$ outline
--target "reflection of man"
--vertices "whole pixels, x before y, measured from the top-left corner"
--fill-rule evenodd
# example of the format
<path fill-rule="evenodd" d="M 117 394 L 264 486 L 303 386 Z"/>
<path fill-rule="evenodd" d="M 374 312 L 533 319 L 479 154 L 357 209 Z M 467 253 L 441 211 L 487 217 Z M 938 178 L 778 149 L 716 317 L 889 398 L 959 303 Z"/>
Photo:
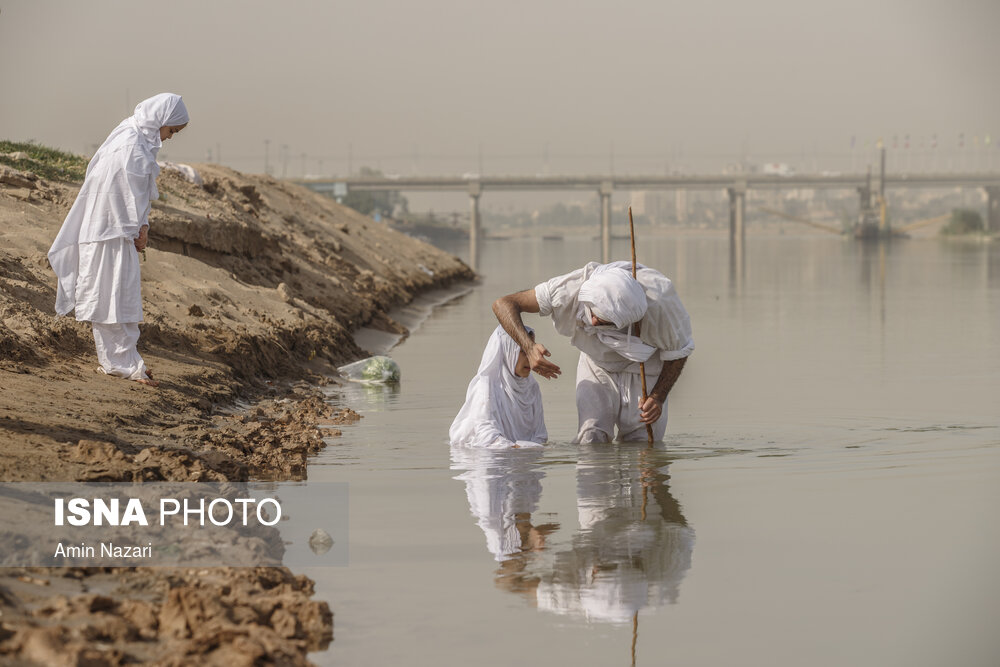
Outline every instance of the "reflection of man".
<path fill-rule="evenodd" d="M 581 352 L 577 370 L 576 390 L 579 423 L 576 441 L 580 443 L 609 442 L 614 438 L 616 426 L 621 440 L 645 440 L 645 425 L 652 425 L 655 439 L 661 439 L 666 427 L 666 399 L 694 346 L 689 317 L 671 281 L 656 270 L 640 266 L 634 280 L 628 261 L 602 265 L 592 262 L 582 268 L 539 284 L 534 288 L 502 297 L 493 303 L 493 309 L 501 325 L 526 353 L 532 369 L 547 378 L 557 377 L 562 370 L 547 358 L 550 354 L 544 345 L 530 338 L 521 318 L 523 311 L 552 317 L 556 330 L 569 338 Z M 648 385 L 653 385 L 647 399 L 642 401 L 639 362 L 644 362 Z"/>
<path fill-rule="evenodd" d="M 681 581 L 690 567 L 694 543 L 694 531 L 688 526 L 678 503 L 669 492 L 668 475 L 663 472 L 663 462 L 655 460 L 653 452 L 623 447 L 611 449 L 582 447 L 577 470 L 577 500 L 580 530 L 573 538 L 571 548 L 557 552 L 551 572 L 542 574 L 537 590 L 537 607 L 563 614 L 579 614 L 598 622 L 628 622 L 640 608 L 676 602 Z"/>
<path fill-rule="evenodd" d="M 452 447 L 452 468 L 466 471 L 456 478 L 464 481 L 471 512 L 486 536 L 487 547 L 499 563 L 494 577 L 497 588 L 517 594 L 539 608 L 561 614 L 580 615 L 597 622 L 629 622 L 640 608 L 677 602 L 680 585 L 691 564 L 695 535 L 669 491 L 665 462 L 656 451 L 622 445 L 581 446 L 577 470 L 577 505 L 580 527 L 570 540 L 555 541 L 556 523 L 534 525 L 532 514 L 538 510 L 544 473 L 539 464 L 544 452 L 532 450 L 474 450 Z"/>

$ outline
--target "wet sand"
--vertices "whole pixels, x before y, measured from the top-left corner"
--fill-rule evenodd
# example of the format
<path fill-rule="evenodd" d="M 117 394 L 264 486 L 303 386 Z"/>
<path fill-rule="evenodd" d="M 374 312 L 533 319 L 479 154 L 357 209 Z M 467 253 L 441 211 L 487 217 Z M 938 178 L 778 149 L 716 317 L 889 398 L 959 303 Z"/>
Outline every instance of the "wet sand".
<path fill-rule="evenodd" d="M 363 326 L 400 334 L 405 330 L 385 313 L 422 292 L 473 278 L 471 271 L 453 256 L 393 231 L 306 189 L 212 165 L 196 165 L 205 185 L 192 185 L 176 172 L 162 171 L 158 184 L 161 195 L 150 217 L 150 246 L 142 265 L 145 320 L 138 348 L 161 385 L 156 389 L 99 374 L 89 325 L 54 316 L 55 280 L 45 255 L 80 185 L 45 181 L 29 171 L 0 167 L 0 481 L 221 481 L 305 479 L 307 458 L 324 447 L 324 437 L 337 436 L 336 426 L 360 418 L 349 407 L 335 412 L 319 393 L 338 364 L 366 355 L 351 335 Z M 321 649 L 332 639 L 333 618 L 327 602 L 312 599 L 312 582 L 283 568 L 216 568 L 209 570 L 59 568 L 5 570 L 0 577 L 0 656 L 38 664 L 122 664 L 136 661 L 160 664 L 308 664 L 305 653 Z"/>

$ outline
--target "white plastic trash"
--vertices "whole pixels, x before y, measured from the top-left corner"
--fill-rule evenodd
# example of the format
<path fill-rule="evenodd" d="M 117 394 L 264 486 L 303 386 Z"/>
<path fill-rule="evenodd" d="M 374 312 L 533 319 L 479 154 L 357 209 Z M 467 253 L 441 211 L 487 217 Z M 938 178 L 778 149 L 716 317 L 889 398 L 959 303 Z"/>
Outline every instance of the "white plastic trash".
<path fill-rule="evenodd" d="M 349 380 L 367 384 L 397 384 L 400 380 L 400 367 L 392 358 L 385 356 L 373 356 L 338 368 L 339 373 L 345 378 Z"/>

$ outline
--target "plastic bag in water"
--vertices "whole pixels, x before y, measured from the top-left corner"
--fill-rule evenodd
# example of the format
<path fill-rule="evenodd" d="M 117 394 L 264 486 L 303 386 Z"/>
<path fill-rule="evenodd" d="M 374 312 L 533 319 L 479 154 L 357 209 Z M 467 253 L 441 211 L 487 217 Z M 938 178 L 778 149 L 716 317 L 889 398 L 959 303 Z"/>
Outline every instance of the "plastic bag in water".
<path fill-rule="evenodd" d="M 390 358 L 385 356 L 374 356 L 337 368 L 341 375 L 349 380 L 369 384 L 397 384 L 400 380 L 400 370 L 398 364 Z"/>

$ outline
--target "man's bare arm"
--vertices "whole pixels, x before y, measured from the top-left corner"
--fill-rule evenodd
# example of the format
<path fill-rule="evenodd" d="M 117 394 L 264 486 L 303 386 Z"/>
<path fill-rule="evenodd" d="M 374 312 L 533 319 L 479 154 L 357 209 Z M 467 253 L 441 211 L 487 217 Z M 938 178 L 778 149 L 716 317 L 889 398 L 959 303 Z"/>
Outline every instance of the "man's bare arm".
<path fill-rule="evenodd" d="M 679 377 L 684 366 L 687 360 L 687 356 L 679 359 L 664 361 L 661 372 L 655 385 L 649 395 L 662 403 L 666 400 L 667 396 Z"/>
<path fill-rule="evenodd" d="M 502 327 L 521 348 L 527 356 L 530 366 L 534 371 L 547 378 L 557 377 L 561 372 L 558 366 L 544 358 L 551 355 L 543 344 L 532 340 L 524 325 L 521 316 L 521 312 L 538 313 L 540 309 L 534 290 L 530 289 L 508 295 L 497 299 L 493 304 L 493 311 Z"/>
<path fill-rule="evenodd" d="M 494 302 L 492 308 L 500 324 L 508 334 L 525 351 L 529 350 L 533 343 L 523 323 L 521 312 L 538 313 L 540 309 L 533 288 L 501 297 Z"/>

